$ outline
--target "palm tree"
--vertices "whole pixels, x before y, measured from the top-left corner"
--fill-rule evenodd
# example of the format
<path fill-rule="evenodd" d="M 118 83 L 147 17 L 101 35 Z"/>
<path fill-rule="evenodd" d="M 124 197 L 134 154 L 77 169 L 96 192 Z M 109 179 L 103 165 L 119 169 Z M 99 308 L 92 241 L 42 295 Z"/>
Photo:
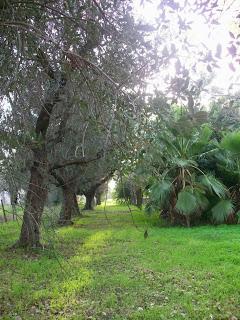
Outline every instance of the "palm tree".
<path fill-rule="evenodd" d="M 219 152 L 219 145 L 217 141 L 211 140 L 212 132 L 211 128 L 207 125 L 183 127 L 181 121 L 176 122 L 173 128 L 156 136 L 146 154 L 150 153 L 152 161 L 150 165 L 151 176 L 148 190 L 149 194 L 149 201 L 145 209 L 149 212 L 160 209 L 163 216 L 167 217 L 172 223 L 182 223 L 185 219 L 185 224 L 189 227 L 193 221 L 200 219 L 203 213 L 207 212 L 213 222 L 218 223 L 224 222 L 229 215 L 234 211 L 234 206 L 230 198 L 230 192 L 220 179 L 216 178 L 213 173 L 201 169 L 201 162 L 207 161 L 209 157 Z M 147 154 L 146 157 L 148 162 L 150 157 Z"/>

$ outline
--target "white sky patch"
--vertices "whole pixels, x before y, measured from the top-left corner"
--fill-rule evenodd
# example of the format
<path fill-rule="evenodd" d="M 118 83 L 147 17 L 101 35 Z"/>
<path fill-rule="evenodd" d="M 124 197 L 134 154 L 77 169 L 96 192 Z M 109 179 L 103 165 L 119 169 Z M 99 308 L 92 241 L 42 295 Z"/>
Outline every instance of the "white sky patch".
<path fill-rule="evenodd" d="M 116 181 L 113 179 L 111 179 L 108 183 L 108 187 L 111 193 L 112 192 L 113 192 L 116 186 Z"/>
<path fill-rule="evenodd" d="M 229 35 L 229 31 L 237 31 L 237 26 L 234 22 L 234 17 L 236 17 L 236 12 L 240 7 L 240 0 L 224 0 L 224 10 L 220 11 L 217 20 L 220 24 L 210 28 L 203 17 L 194 13 L 190 10 L 187 19 L 192 21 L 191 28 L 188 32 L 188 38 L 190 38 L 193 45 L 199 47 L 203 44 L 215 54 L 217 46 L 220 44 L 222 49 L 221 58 L 218 63 L 219 68 L 214 68 L 212 73 L 206 70 L 206 66 L 201 70 L 201 74 L 205 75 L 206 77 L 213 78 L 209 87 L 209 91 L 213 91 L 211 88 L 218 87 L 222 95 L 233 94 L 237 91 L 240 91 L 240 67 L 236 65 L 236 71 L 234 72 L 230 69 L 229 64 L 231 63 L 231 59 L 228 54 L 227 48 L 229 47 L 230 36 Z M 134 0 L 134 10 L 136 18 L 150 24 L 155 24 L 157 20 L 159 13 L 157 8 L 161 1 L 145 1 L 144 6 L 140 4 L 142 0 Z M 165 81 L 161 75 L 157 75 L 149 81 L 149 91 L 153 91 L 154 87 L 161 89 L 166 87 Z M 204 103 L 212 97 L 212 92 L 207 94 L 205 93 L 203 97 Z M 166 71 L 173 76 L 175 72 L 174 67 L 170 65 Z M 219 7 L 223 4 L 223 0 L 218 2 Z M 185 59 L 191 61 L 191 54 Z M 178 1 L 176 2 L 180 3 L 183 1 Z M 185 51 L 182 55 L 186 55 Z"/>

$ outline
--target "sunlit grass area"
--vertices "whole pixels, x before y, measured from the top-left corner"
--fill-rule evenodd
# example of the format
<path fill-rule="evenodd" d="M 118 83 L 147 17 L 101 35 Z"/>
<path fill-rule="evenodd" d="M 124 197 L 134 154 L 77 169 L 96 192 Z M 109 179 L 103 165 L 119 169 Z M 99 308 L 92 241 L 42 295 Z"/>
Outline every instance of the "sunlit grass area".
<path fill-rule="evenodd" d="M 238 319 L 240 315 L 239 303 L 240 299 L 240 226 L 206 226 L 187 229 L 178 227 L 165 228 L 158 221 L 158 215 L 148 218 L 139 210 L 132 208 L 132 214 L 126 206 L 108 202 L 104 210 L 104 205 L 97 207 L 95 211 L 84 212 L 85 218 L 75 218 L 72 226 L 55 229 L 46 223 L 44 233 L 45 250 L 33 252 L 20 250 L 14 251 L 9 247 L 18 239 L 20 227 L 16 220 L 0 224 L 0 319 L 146 319 Z M 144 239 L 144 232 L 148 228 L 149 237 Z"/>

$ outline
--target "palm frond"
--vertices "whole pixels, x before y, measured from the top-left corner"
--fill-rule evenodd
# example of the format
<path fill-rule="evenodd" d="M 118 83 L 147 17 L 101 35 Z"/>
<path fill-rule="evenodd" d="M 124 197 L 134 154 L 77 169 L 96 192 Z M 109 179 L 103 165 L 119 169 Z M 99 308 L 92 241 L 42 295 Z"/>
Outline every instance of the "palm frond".
<path fill-rule="evenodd" d="M 163 136 L 159 137 L 159 140 L 163 143 L 166 148 L 165 152 L 166 151 L 169 154 L 174 155 L 178 155 L 180 156 L 181 154 L 179 150 L 175 144 L 169 139 L 169 137 L 168 137 Z"/>
<path fill-rule="evenodd" d="M 166 180 L 162 180 L 164 181 L 157 182 L 151 186 L 150 191 L 150 198 L 151 198 L 153 202 L 158 203 L 158 204 L 161 208 L 168 200 L 170 193 L 172 189 L 172 183 Z"/>
<path fill-rule="evenodd" d="M 198 208 L 202 210 L 206 210 L 209 206 L 209 201 L 202 191 L 201 189 L 194 189 L 194 196 L 196 197 Z"/>
<path fill-rule="evenodd" d="M 193 156 L 200 155 L 205 151 L 206 151 L 206 147 L 209 143 L 209 141 L 212 135 L 212 129 L 207 125 L 205 125 L 201 127 L 199 131 L 196 132 L 192 140 L 191 146 L 189 149 L 191 153 Z"/>
<path fill-rule="evenodd" d="M 152 202 L 154 201 L 149 200 L 146 204 L 145 207 L 145 209 L 144 209 L 147 214 L 150 215 L 157 211 L 158 209 L 159 211 L 159 208 L 156 203 Z"/>
<path fill-rule="evenodd" d="M 225 149 L 235 153 L 240 153 L 240 131 L 236 131 L 228 134 L 223 138 L 221 142 L 221 146 Z"/>
<path fill-rule="evenodd" d="M 194 161 L 190 159 L 174 158 L 172 161 L 172 163 L 178 167 L 183 168 L 188 168 L 194 166 L 198 166 L 197 162 Z"/>
<path fill-rule="evenodd" d="M 224 200 L 220 200 L 211 210 L 213 219 L 216 223 L 223 223 L 229 215 L 230 214 L 233 212 L 234 208 L 234 206 L 231 200 L 222 199 Z"/>
<path fill-rule="evenodd" d="M 208 143 L 212 135 L 213 131 L 210 127 L 209 125 L 205 125 L 201 127 L 201 130 L 199 134 L 199 140 L 205 143 L 206 144 Z"/>
<path fill-rule="evenodd" d="M 216 178 L 212 175 L 211 174 L 208 174 L 200 176 L 200 182 L 211 192 L 215 193 L 219 198 L 224 197 L 227 191 L 227 190 L 223 183 L 222 183 Z"/>
<path fill-rule="evenodd" d="M 176 209 L 181 213 L 185 215 L 189 215 L 191 214 L 197 209 L 198 205 L 197 200 L 194 194 L 190 192 L 184 190 L 180 192 L 179 192 L 177 201 L 176 205 Z"/>

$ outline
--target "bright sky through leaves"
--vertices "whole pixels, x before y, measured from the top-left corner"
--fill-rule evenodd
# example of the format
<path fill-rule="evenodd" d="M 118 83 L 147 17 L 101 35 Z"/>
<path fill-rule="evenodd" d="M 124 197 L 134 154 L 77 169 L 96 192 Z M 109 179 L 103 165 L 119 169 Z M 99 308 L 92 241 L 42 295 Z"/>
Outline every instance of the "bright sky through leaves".
<path fill-rule="evenodd" d="M 201 15 L 192 12 L 191 7 L 191 1 L 188 2 L 189 6 L 184 9 L 184 14 L 188 21 L 191 21 L 191 28 L 188 32 L 188 36 L 191 40 L 191 44 L 200 48 L 202 44 L 203 44 L 214 53 L 216 52 L 218 46 L 221 47 L 221 58 L 218 64 L 219 68 L 215 68 L 212 72 L 208 72 L 204 67 L 197 72 L 196 77 L 199 78 L 199 72 L 204 77 L 213 78 L 209 87 L 209 89 L 218 87 L 219 89 L 216 95 L 220 94 L 231 94 L 240 90 L 240 72 L 239 65 L 236 66 L 235 73 L 229 66 L 232 61 L 228 53 L 229 41 L 231 41 L 231 37 L 229 31 L 233 33 L 239 33 L 238 30 L 237 21 L 233 19 L 236 15 L 236 11 L 239 10 L 240 4 L 240 0 L 231 1 L 225 1 L 223 7 L 222 6 L 223 2 L 218 1 L 219 8 L 224 8 L 221 12 L 220 10 L 217 21 L 219 24 L 209 26 Z M 157 8 L 162 1 L 144 1 L 144 5 L 141 5 L 141 0 L 134 0 L 134 9 L 137 18 L 145 23 L 154 24 L 158 23 L 159 10 Z M 158 74 L 155 78 L 151 80 L 149 87 L 151 91 L 155 85 L 158 89 L 166 87 L 166 85 L 162 76 Z M 185 51 L 181 54 L 187 58 L 184 60 L 192 64 L 194 56 L 193 58 L 190 53 L 187 57 Z M 174 66 L 170 64 L 166 71 L 172 76 L 174 76 L 175 72 Z M 204 94 L 204 102 L 214 95 L 213 93 Z M 174 21 L 169 22 L 173 25 Z M 180 4 L 182 1 L 178 1 Z"/>

